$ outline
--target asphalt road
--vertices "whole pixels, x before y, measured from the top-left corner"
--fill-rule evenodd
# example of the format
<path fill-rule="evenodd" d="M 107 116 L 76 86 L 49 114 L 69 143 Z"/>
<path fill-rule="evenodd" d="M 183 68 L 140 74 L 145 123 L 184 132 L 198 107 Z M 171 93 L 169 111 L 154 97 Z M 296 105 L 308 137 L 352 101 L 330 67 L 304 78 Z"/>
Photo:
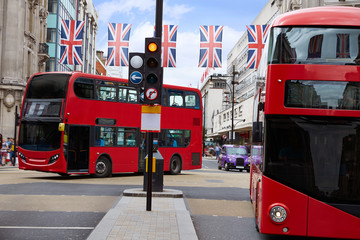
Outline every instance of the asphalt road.
<path fill-rule="evenodd" d="M 122 193 L 125 189 L 142 187 L 143 181 L 143 176 L 138 174 L 121 174 L 108 178 L 102 179 L 79 175 L 64 178 L 55 174 L 30 171 L 23 171 L 13 167 L 0 167 L 0 240 L 19 240 L 60 239 L 85 240 L 109 209 L 119 200 Z M 212 239 L 283 240 L 283 237 L 267 236 L 260 234 L 255 230 L 254 217 L 249 196 L 249 173 L 243 172 L 218 170 L 216 160 L 205 158 L 203 162 L 203 168 L 199 170 L 184 171 L 179 175 L 164 175 L 164 188 L 177 189 L 183 191 L 186 204 L 189 210 L 199 239 L 204 240 Z M 285 238 L 299 240 L 305 238 Z"/>

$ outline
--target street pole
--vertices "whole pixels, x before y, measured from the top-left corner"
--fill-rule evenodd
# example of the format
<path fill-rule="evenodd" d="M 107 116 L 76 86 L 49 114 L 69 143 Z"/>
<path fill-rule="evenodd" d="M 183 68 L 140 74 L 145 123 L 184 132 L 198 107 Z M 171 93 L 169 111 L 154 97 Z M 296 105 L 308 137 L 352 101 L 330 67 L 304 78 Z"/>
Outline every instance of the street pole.
<path fill-rule="evenodd" d="M 147 148 L 148 163 L 147 172 L 147 194 L 146 207 L 146 211 L 151 211 L 152 205 L 152 178 L 153 168 L 152 170 L 153 162 L 152 164 L 153 158 L 153 133 L 151 132 L 147 132 L 146 134 Z M 160 42 L 161 42 L 162 32 L 162 28 L 163 6 L 163 0 L 156 0 L 155 29 L 155 37 L 156 37 L 160 38 Z"/>
<path fill-rule="evenodd" d="M 235 70 L 235 65 L 233 65 L 232 82 L 232 101 L 231 99 L 232 103 L 232 115 L 231 132 L 231 144 L 234 144 L 234 106 L 235 90 L 235 76 L 237 73 Z"/>

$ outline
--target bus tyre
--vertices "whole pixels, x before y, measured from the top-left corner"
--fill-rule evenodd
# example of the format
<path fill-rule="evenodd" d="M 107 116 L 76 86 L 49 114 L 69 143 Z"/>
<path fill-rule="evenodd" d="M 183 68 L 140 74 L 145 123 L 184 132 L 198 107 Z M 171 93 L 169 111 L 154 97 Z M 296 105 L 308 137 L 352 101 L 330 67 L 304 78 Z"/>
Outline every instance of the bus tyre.
<path fill-rule="evenodd" d="M 98 177 L 108 177 L 111 173 L 111 165 L 110 160 L 104 157 L 100 157 L 97 161 L 96 163 L 95 170 L 95 176 Z"/>
<path fill-rule="evenodd" d="M 60 176 L 65 177 L 69 177 L 70 175 L 71 174 L 63 173 L 58 173 Z"/>
<path fill-rule="evenodd" d="M 180 174 L 181 170 L 181 161 L 179 157 L 177 156 L 173 156 L 170 161 L 170 174 L 175 175 Z"/>

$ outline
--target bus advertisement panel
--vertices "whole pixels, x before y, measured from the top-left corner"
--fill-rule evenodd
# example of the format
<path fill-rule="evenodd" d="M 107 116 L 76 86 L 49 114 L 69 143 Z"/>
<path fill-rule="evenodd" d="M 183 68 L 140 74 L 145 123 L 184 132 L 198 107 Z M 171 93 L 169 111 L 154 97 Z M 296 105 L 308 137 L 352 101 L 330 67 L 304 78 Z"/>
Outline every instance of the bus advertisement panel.
<path fill-rule="evenodd" d="M 272 24 L 266 50 L 266 74 L 264 84 L 259 84 L 254 104 L 251 179 L 250 191 L 255 213 L 257 229 L 262 233 L 271 234 L 360 239 L 360 88 L 360 9 L 349 7 L 319 7 L 295 11 L 278 16 Z"/>
<path fill-rule="evenodd" d="M 93 174 L 100 177 L 106 177 L 113 173 L 132 172 L 140 172 L 144 171 L 145 145 L 145 134 L 140 132 L 141 120 L 141 95 L 140 90 L 127 86 L 127 80 L 77 72 L 75 73 L 39 73 L 32 76 L 28 82 L 21 112 L 18 153 L 20 169 L 59 173 L 60 175 L 79 174 Z M 202 148 L 202 107 L 200 91 L 196 89 L 176 86 L 164 85 L 162 97 L 161 132 L 155 135 L 157 146 L 164 159 L 164 171 L 168 171 L 173 174 L 179 174 L 181 170 L 200 169 L 202 162 L 201 154 Z"/>

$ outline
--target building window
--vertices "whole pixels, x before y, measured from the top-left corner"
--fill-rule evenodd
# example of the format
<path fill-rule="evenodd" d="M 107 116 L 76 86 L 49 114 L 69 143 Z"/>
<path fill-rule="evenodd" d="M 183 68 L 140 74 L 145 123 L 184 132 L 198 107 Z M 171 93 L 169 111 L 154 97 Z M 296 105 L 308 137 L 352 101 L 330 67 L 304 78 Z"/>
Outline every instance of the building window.
<path fill-rule="evenodd" d="M 50 58 L 46 63 L 46 67 L 45 71 L 47 72 L 51 72 L 55 70 L 55 58 Z"/>
<path fill-rule="evenodd" d="M 54 43 L 56 42 L 57 31 L 56 28 L 48 28 L 47 31 L 47 42 Z"/>
<path fill-rule="evenodd" d="M 55 13 L 56 15 L 57 9 L 57 0 L 49 0 L 48 3 L 48 9 L 49 13 Z"/>

